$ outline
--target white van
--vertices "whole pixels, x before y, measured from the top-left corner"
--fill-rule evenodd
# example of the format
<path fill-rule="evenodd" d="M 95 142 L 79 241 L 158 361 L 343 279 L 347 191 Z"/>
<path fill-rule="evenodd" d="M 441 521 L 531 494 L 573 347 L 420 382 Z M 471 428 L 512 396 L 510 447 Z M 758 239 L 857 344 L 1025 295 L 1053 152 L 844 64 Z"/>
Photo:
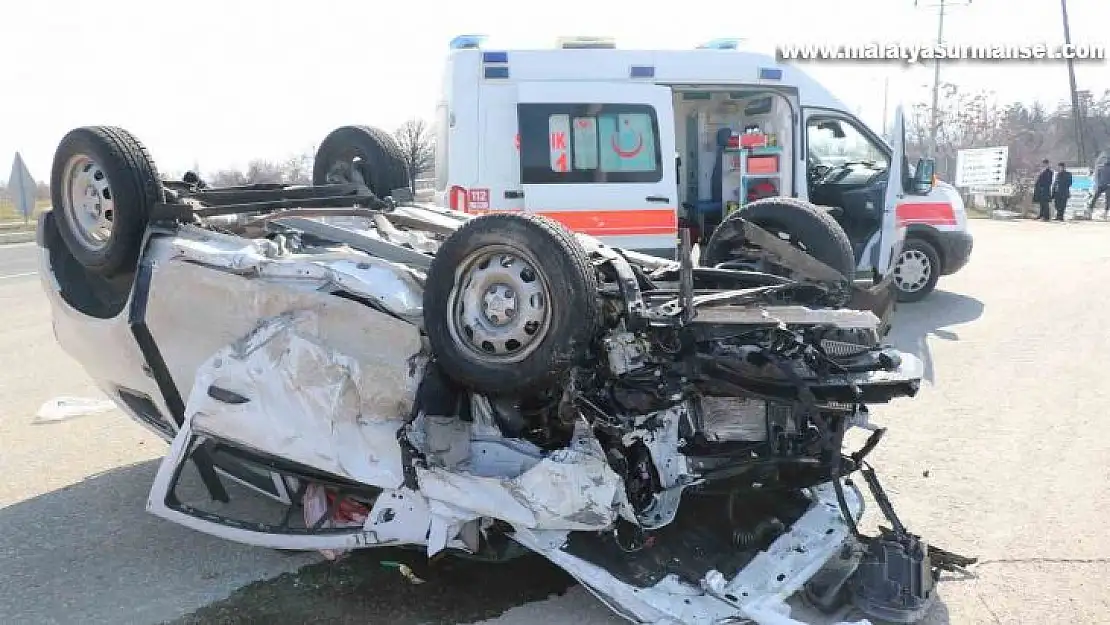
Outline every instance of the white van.
<path fill-rule="evenodd" d="M 565 39 L 556 48 L 543 50 L 484 49 L 482 36 L 462 36 L 451 41 L 437 114 L 436 191 L 439 204 L 467 212 L 522 211 L 543 214 L 612 245 L 674 258 L 679 224 L 689 227 L 704 244 L 716 225 L 738 208 L 764 197 L 794 197 L 829 209 L 851 240 L 858 277 L 893 274 L 902 301 L 920 300 L 934 288 L 938 278 L 966 265 L 972 246 L 963 202 L 953 186 L 933 180 L 933 161 L 924 159 L 911 169 L 905 159 L 901 109 L 896 115 L 894 146 L 888 144 L 810 76 L 769 56 L 740 50 L 735 40 L 719 40 L 692 50 L 621 50 L 602 38 Z"/>

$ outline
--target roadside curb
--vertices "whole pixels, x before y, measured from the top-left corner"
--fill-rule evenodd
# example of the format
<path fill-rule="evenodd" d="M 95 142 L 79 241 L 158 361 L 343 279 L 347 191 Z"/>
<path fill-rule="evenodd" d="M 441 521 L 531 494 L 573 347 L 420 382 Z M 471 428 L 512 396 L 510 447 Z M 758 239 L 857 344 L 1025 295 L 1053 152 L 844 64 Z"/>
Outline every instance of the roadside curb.
<path fill-rule="evenodd" d="M 19 243 L 33 242 L 36 238 L 36 234 L 34 230 L 29 231 L 11 232 L 0 232 L 0 245 Z"/>

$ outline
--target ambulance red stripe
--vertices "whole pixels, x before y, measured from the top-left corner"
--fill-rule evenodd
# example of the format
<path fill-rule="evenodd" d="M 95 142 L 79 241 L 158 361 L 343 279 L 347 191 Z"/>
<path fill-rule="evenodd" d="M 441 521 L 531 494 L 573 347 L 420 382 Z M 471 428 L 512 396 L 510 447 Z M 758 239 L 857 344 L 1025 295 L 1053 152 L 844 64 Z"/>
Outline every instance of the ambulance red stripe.
<path fill-rule="evenodd" d="M 912 224 L 924 224 L 936 226 L 954 226 L 958 225 L 953 206 L 946 202 L 919 202 L 899 204 L 896 208 L 896 216 L 898 227 Z"/>

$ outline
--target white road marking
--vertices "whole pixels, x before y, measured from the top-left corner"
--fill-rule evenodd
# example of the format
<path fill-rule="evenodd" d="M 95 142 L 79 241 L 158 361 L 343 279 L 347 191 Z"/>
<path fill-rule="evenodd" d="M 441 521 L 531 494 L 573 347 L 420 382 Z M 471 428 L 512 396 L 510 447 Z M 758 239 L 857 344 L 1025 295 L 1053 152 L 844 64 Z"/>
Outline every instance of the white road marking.
<path fill-rule="evenodd" d="M 7 279 L 25 277 L 30 276 L 37 275 L 37 272 L 28 272 L 24 273 L 21 273 L 5 275 L 0 275 L 0 279 Z"/>

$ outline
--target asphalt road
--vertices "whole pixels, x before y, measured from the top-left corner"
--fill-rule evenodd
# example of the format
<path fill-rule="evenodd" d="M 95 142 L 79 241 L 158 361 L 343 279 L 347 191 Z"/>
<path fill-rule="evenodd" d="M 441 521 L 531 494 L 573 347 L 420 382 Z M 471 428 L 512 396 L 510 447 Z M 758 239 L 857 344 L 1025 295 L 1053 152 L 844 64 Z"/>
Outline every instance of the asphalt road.
<path fill-rule="evenodd" d="M 32 243 L 19 243 L 8 245 L 0 245 L 0 282 L 33 279 L 37 271 L 37 247 Z"/>
<path fill-rule="evenodd" d="M 939 546 L 984 559 L 971 578 L 948 579 L 928 623 L 1105 623 L 1110 607 L 1110 538 L 1104 529 L 1110 510 L 1110 443 L 1103 426 L 1110 400 L 1110 333 L 1105 329 L 1110 300 L 1110 225 L 1101 223 L 1049 223 L 972 221 L 977 246 L 971 263 L 962 273 L 942 279 L 939 290 L 923 303 L 900 307 L 891 340 L 925 359 L 928 379 L 918 398 L 878 407 L 873 419 L 891 430 L 872 458 L 904 522 Z M 97 397 L 84 372 L 55 346 L 44 299 L 34 274 L 33 246 L 0 247 L 0 407 L 0 622 L 23 623 L 387 623 L 607 624 L 620 622 L 558 571 L 535 559 L 497 566 L 451 561 L 423 562 L 419 554 L 367 551 L 335 565 L 308 554 L 290 555 L 224 543 L 153 518 L 144 511 L 146 493 L 164 445 L 114 411 L 57 423 L 35 424 L 34 413 L 44 401 L 57 396 Z M 409 561 L 426 583 L 413 586 L 381 561 Z"/>

